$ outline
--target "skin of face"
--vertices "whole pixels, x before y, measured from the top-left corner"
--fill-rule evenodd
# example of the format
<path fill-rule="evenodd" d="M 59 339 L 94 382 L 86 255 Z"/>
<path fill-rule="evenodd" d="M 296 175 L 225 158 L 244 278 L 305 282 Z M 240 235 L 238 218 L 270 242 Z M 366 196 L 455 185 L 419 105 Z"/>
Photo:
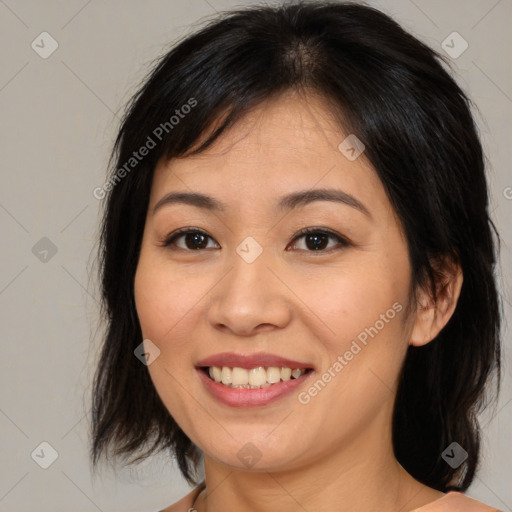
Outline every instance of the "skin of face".
<path fill-rule="evenodd" d="M 308 510 L 364 510 L 377 503 L 382 511 L 401 505 L 404 512 L 443 495 L 415 481 L 395 460 L 391 440 L 391 422 L 399 372 L 409 344 L 421 345 L 430 341 L 451 317 L 463 280 L 458 270 L 437 305 L 405 316 L 409 296 L 411 270 L 405 236 L 377 175 L 363 153 L 353 161 L 337 147 L 350 133 L 343 133 L 320 98 L 289 93 L 254 108 L 203 154 L 159 162 L 155 170 L 135 283 L 135 302 L 143 336 L 161 350 L 147 370 L 166 408 L 190 439 L 203 451 L 207 486 L 218 489 L 208 497 L 208 510 L 219 510 L 224 502 L 250 510 L 297 510 L 298 502 Z M 206 390 L 194 367 L 200 360 L 223 351 L 246 355 L 265 352 L 307 363 L 316 369 L 314 377 L 289 395 L 263 407 L 237 408 L 217 402 Z M 281 195 L 318 188 L 341 189 L 365 205 L 370 215 L 343 203 L 317 200 L 295 209 L 280 211 L 276 206 Z M 205 193 L 226 204 L 225 211 L 210 211 L 186 204 L 165 205 L 153 214 L 152 208 L 167 193 L 176 191 Z M 348 246 L 328 237 L 324 250 L 313 251 L 306 235 L 293 240 L 301 228 L 328 228 L 348 240 Z M 206 249 L 192 250 L 183 236 L 167 247 L 160 245 L 179 228 L 199 228 L 208 234 Z M 263 252 L 249 264 L 235 250 L 248 237 L 255 239 Z M 250 443 L 256 447 L 257 464 L 249 468 L 238 455 Z M 307 390 L 331 368 L 331 380 L 312 397 Z M 358 341 L 371 326 L 375 327 L 365 344 Z M 340 355 L 346 363 L 339 372 L 333 368 Z M 346 353 L 352 349 L 356 354 L 347 361 Z"/>

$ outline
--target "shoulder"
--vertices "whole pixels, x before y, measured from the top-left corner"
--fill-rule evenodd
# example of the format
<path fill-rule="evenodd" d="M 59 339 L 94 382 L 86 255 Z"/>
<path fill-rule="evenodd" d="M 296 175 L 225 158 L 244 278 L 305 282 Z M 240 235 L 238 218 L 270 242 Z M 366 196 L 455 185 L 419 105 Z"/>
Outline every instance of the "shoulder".
<path fill-rule="evenodd" d="M 195 500 L 198 495 L 204 488 L 204 484 L 202 482 L 191 491 L 181 499 L 179 501 L 160 511 L 154 511 L 157 512 L 193 512 L 192 506 Z"/>
<path fill-rule="evenodd" d="M 502 512 L 497 509 L 489 506 L 481 502 L 469 497 L 458 491 L 450 491 L 442 497 L 412 512 Z"/>

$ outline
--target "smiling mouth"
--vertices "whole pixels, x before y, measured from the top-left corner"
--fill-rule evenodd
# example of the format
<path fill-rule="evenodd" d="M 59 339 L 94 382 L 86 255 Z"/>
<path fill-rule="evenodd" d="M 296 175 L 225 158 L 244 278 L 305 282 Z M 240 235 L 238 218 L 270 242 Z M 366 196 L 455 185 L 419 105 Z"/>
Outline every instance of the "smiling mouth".
<path fill-rule="evenodd" d="M 209 367 L 201 367 L 201 369 L 211 380 L 220 384 L 228 388 L 241 389 L 263 389 L 287 381 L 299 379 L 314 370 L 310 368 L 269 367 L 259 367 L 248 369 L 239 367 L 215 366 Z"/>

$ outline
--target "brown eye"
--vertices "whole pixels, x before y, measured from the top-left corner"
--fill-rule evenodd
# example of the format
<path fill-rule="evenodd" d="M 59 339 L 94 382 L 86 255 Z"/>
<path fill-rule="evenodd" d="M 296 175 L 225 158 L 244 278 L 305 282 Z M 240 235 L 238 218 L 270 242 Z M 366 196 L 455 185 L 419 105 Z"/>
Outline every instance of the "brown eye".
<path fill-rule="evenodd" d="M 303 251 L 325 253 L 340 247 L 345 247 L 351 245 L 347 239 L 336 233 L 329 230 L 316 228 L 307 228 L 300 231 L 293 240 L 293 245 L 296 245 L 296 241 L 302 238 L 304 239 L 304 247 L 298 249 Z M 219 248 L 218 244 L 213 247 L 208 247 L 208 241 L 213 240 L 207 233 L 200 229 L 196 228 L 183 228 L 172 234 L 160 245 L 163 247 L 169 247 L 174 250 L 195 251 L 211 248 Z M 334 245 L 330 244 L 333 239 L 336 243 Z M 180 246 L 177 241 L 183 239 Z"/>
<path fill-rule="evenodd" d="M 344 247 L 350 245 L 348 241 L 345 238 L 338 234 L 328 230 L 315 228 L 307 228 L 300 231 L 293 241 L 303 238 L 305 243 L 304 244 L 305 247 L 298 250 L 304 250 L 308 252 L 328 252 L 336 247 L 336 244 L 329 246 L 329 239 L 334 240 L 339 243 L 337 245 Z"/>
<path fill-rule="evenodd" d="M 178 249 L 193 251 L 194 250 L 200 250 L 208 248 L 208 239 L 214 240 L 203 230 L 189 228 L 180 230 L 169 237 L 160 245 L 164 247 L 174 246 Z M 176 241 L 183 238 L 184 242 L 184 246 L 179 246 Z"/>

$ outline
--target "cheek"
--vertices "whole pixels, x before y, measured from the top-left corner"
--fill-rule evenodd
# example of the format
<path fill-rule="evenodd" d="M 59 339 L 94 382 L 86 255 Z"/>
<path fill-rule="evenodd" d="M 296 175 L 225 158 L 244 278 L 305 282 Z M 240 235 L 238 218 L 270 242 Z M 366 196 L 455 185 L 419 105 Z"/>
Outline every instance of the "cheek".
<path fill-rule="evenodd" d="M 142 330 L 143 336 L 165 345 L 167 340 L 181 338 L 179 334 L 183 329 L 187 316 L 192 312 L 194 305 L 200 300 L 201 292 L 184 276 L 180 277 L 180 273 L 167 266 L 156 258 L 146 255 L 143 250 L 136 272 L 134 286 L 135 301 L 137 313 Z"/>
<path fill-rule="evenodd" d="M 404 336 L 402 323 L 405 306 L 404 298 L 391 280 L 376 282 L 377 276 L 369 272 L 353 273 L 348 276 L 330 280 L 330 289 L 324 293 L 318 293 L 311 297 L 311 303 L 316 305 L 314 310 L 324 322 L 317 322 L 319 326 L 324 323 L 330 327 L 328 331 L 321 327 L 322 331 L 330 333 L 321 338 L 323 355 L 321 370 L 316 381 L 299 398 L 300 403 L 305 405 L 310 417 L 320 418 L 323 429 L 332 433 L 333 439 L 365 428 L 382 409 L 391 408 L 390 402 L 407 346 L 403 341 Z M 339 428 L 340 422 L 345 424 L 344 430 Z"/>
<path fill-rule="evenodd" d="M 326 338 L 333 349 L 343 348 L 342 340 L 348 341 L 354 338 L 366 328 L 371 326 L 397 302 L 403 300 L 402 286 L 395 281 L 390 280 L 390 274 L 372 270 L 370 264 L 330 273 L 327 279 L 316 282 L 322 285 L 313 287 L 309 281 L 307 287 L 300 292 L 302 296 L 307 297 L 307 303 L 316 317 L 325 327 Z M 394 317 L 395 310 L 391 310 L 388 316 Z"/>
<path fill-rule="evenodd" d="M 157 346 L 160 352 L 154 362 L 147 367 L 155 389 L 172 417 L 183 428 L 189 431 L 193 422 L 189 413 L 191 408 L 187 401 L 188 394 L 183 392 L 183 382 L 190 377 L 191 367 L 182 363 L 191 359 L 191 348 L 194 344 L 190 343 L 191 322 L 193 322 L 193 306 L 199 298 L 187 291 L 191 289 L 185 285 L 184 280 L 174 281 L 170 276 L 174 274 L 165 271 L 165 266 L 148 255 L 142 253 L 137 269 L 134 282 L 135 305 L 144 340 L 148 339 Z"/>
<path fill-rule="evenodd" d="M 161 279 L 161 274 L 154 266 L 147 264 L 142 257 L 136 272 L 134 287 L 135 301 L 138 317 L 144 338 L 148 338 L 152 340 L 162 340 L 170 324 L 173 309 L 171 288 L 165 285 L 165 281 Z"/>
<path fill-rule="evenodd" d="M 308 294 L 308 300 L 317 318 L 317 334 L 321 337 L 324 354 L 322 368 L 324 372 L 329 370 L 337 376 L 332 380 L 337 382 L 331 388 L 334 396 L 345 396 L 348 403 L 354 404 L 360 400 L 364 401 L 367 393 L 384 398 L 388 389 L 392 387 L 398 375 L 407 346 L 403 320 L 407 296 L 408 282 L 403 276 L 391 271 L 388 265 L 361 257 L 357 266 L 353 265 L 349 270 L 333 272 L 323 286 L 315 289 Z M 379 393 L 379 389 L 385 394 Z"/>

